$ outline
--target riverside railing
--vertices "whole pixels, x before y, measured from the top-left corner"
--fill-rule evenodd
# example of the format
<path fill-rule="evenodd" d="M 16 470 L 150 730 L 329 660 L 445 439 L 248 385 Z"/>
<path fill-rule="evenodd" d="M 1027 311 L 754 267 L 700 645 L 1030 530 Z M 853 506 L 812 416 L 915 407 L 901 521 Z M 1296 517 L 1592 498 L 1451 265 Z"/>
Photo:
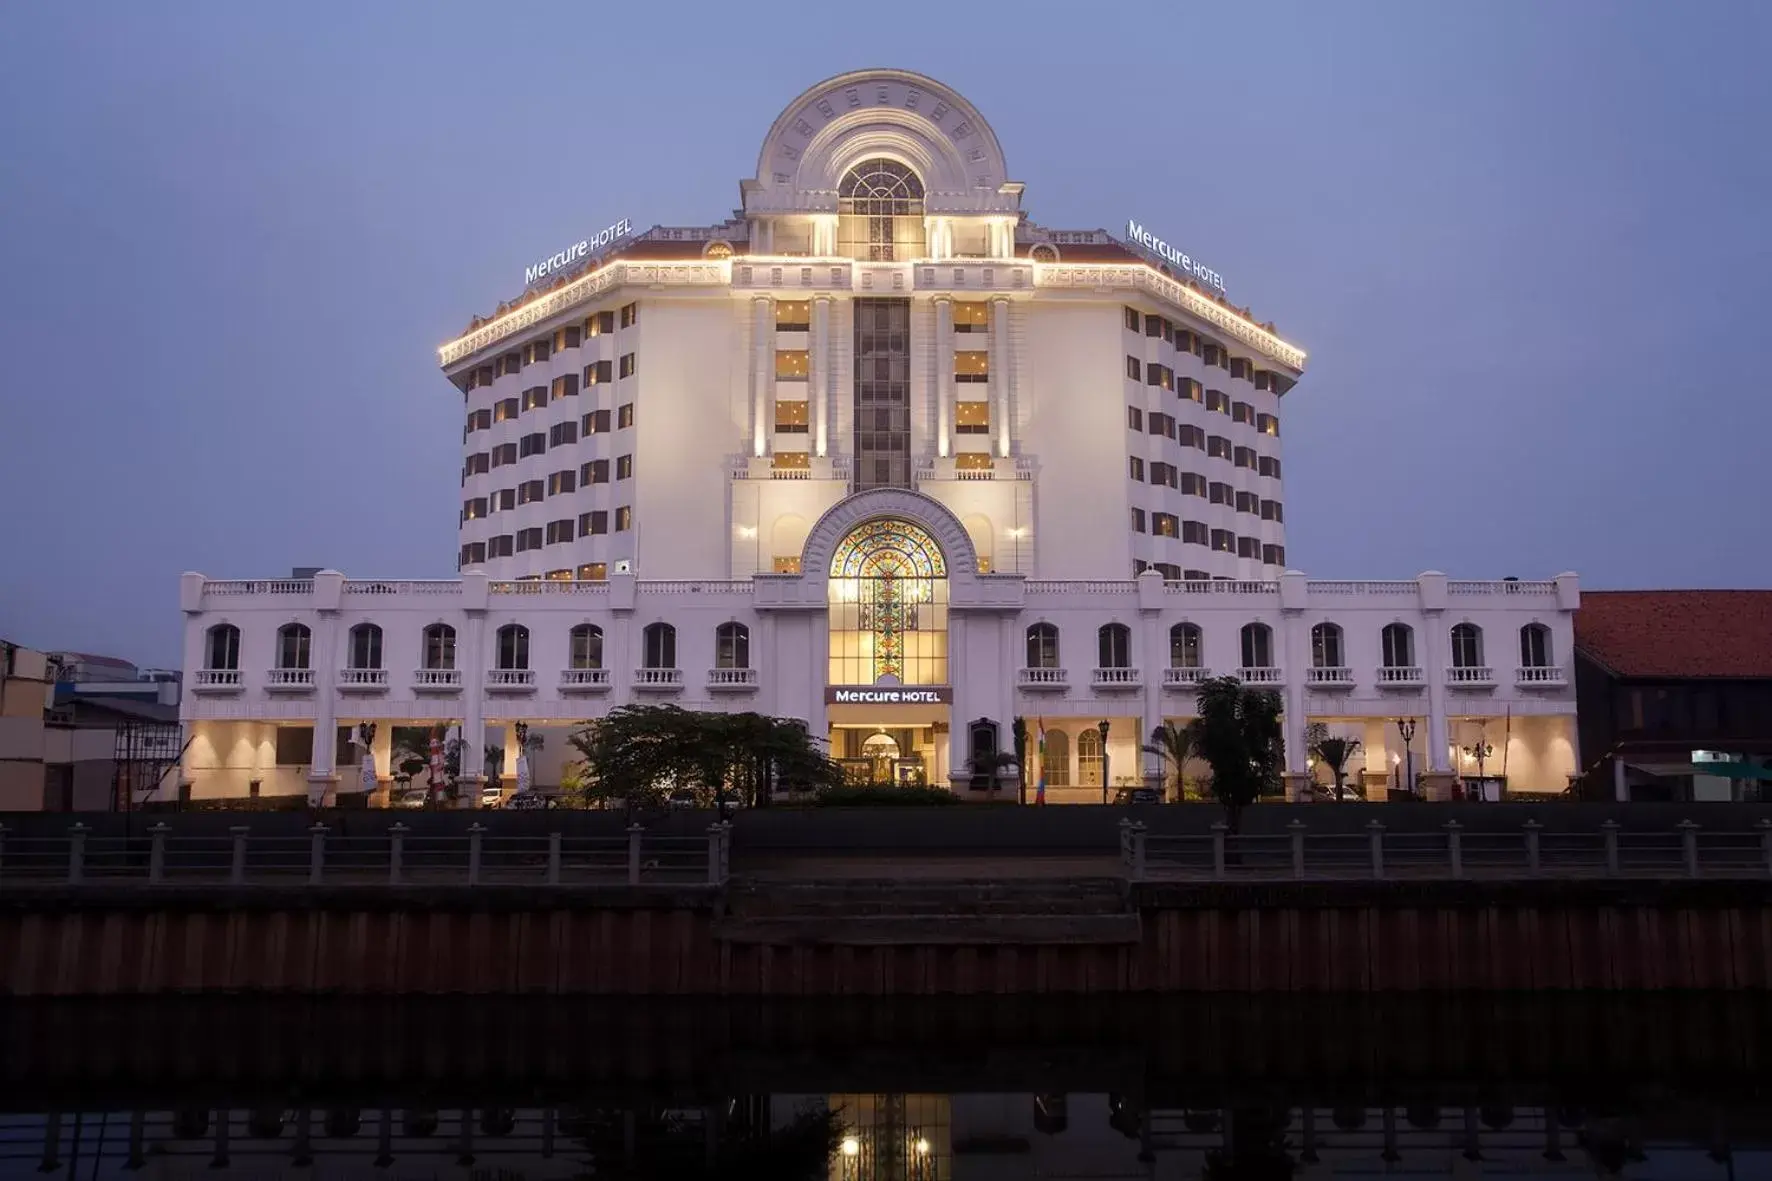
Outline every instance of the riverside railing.
<path fill-rule="evenodd" d="M 1627 831 L 1610 819 L 1591 831 L 1548 831 L 1538 821 L 1526 821 L 1518 832 L 1470 831 L 1456 819 L 1445 823 L 1439 832 L 1391 832 L 1376 818 L 1358 832 L 1314 833 L 1301 821 L 1293 820 L 1283 834 L 1233 834 L 1225 823 L 1214 824 L 1208 834 L 1176 835 L 1150 833 L 1144 823 L 1127 819 L 1120 823 L 1120 861 L 1133 880 L 1270 881 L 1601 879 L 1772 879 L 1772 820 L 1759 820 L 1752 831 L 1706 831 L 1688 819 L 1669 831 Z"/>
<path fill-rule="evenodd" d="M 399 822 L 376 834 L 339 834 L 317 823 L 300 836 L 253 835 L 250 826 L 234 826 L 224 835 L 181 835 L 163 821 L 129 837 L 99 836 L 78 822 L 56 836 L 23 836 L 0 829 L 0 886 L 35 883 L 74 886 L 144 882 L 153 885 L 389 885 L 722 885 L 730 874 L 731 823 L 709 825 L 705 837 L 655 835 L 636 823 L 621 836 L 497 835 L 475 822 L 464 835 L 420 836 Z"/>

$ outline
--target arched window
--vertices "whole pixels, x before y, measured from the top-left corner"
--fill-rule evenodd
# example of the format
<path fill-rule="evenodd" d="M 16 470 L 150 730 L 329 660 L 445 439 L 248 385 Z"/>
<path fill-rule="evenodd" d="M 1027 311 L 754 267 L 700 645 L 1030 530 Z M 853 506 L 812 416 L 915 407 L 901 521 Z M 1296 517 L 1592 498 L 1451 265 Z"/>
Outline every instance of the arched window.
<path fill-rule="evenodd" d="M 924 188 L 918 176 L 903 163 L 879 156 L 856 164 L 841 180 L 839 190 L 839 252 L 848 257 L 876 261 L 919 258 L 926 254 L 923 209 Z"/>
<path fill-rule="evenodd" d="M 435 623 L 426 627 L 423 634 L 423 667 L 427 670 L 452 670 L 456 667 L 455 660 L 456 632 L 449 624 Z"/>
<path fill-rule="evenodd" d="M 1241 629 L 1241 648 L 1242 668 L 1272 668 L 1272 631 L 1265 623 L 1254 622 L 1246 625 Z"/>
<path fill-rule="evenodd" d="M 1311 635 L 1313 667 L 1320 669 L 1344 667 L 1343 654 L 1343 633 L 1339 625 L 1329 622 L 1322 622 L 1313 626 Z"/>
<path fill-rule="evenodd" d="M 311 634 L 308 627 L 299 623 L 288 623 L 278 630 L 277 669 L 306 669 L 310 667 L 310 656 Z"/>
<path fill-rule="evenodd" d="M 669 623 L 656 622 L 647 626 L 643 632 L 643 667 L 650 669 L 672 669 L 676 668 L 675 629 Z"/>
<path fill-rule="evenodd" d="M 209 628 L 206 635 L 205 669 L 235 671 L 239 666 L 240 631 L 232 624 L 219 624 Z"/>
<path fill-rule="evenodd" d="M 1043 622 L 1030 626 L 1026 631 L 1027 647 L 1027 667 L 1031 669 L 1055 669 L 1060 667 L 1059 656 L 1059 634 L 1057 626 Z"/>
<path fill-rule="evenodd" d="M 716 667 L 722 669 L 749 669 L 748 650 L 749 636 L 748 629 L 743 623 L 728 622 L 718 626 L 716 630 Z"/>
<path fill-rule="evenodd" d="M 1406 624 L 1394 622 L 1382 628 L 1381 639 L 1383 666 L 1387 668 L 1409 668 L 1415 665 L 1413 649 L 1412 629 Z"/>
<path fill-rule="evenodd" d="M 1086 727 L 1079 732 L 1077 740 L 1078 785 L 1082 787 L 1099 787 L 1103 785 L 1104 764 L 1102 739 L 1094 728 Z"/>
<path fill-rule="evenodd" d="M 1125 624 L 1111 623 L 1102 626 L 1098 631 L 1099 661 L 1098 668 L 1130 668 L 1130 630 Z"/>
<path fill-rule="evenodd" d="M 1045 731 L 1045 748 L 1042 760 L 1042 772 L 1048 787 L 1069 787 L 1071 783 L 1071 766 L 1069 737 L 1066 731 L 1055 729 Z"/>
<path fill-rule="evenodd" d="M 1481 667 L 1483 663 L 1482 656 L 1481 629 L 1475 625 L 1467 622 L 1454 625 L 1450 632 L 1453 668 L 1472 668 Z"/>
<path fill-rule="evenodd" d="M 869 520 L 851 531 L 836 548 L 828 571 L 829 653 L 827 683 L 837 685 L 877 684 L 889 676 L 904 685 L 948 685 L 947 623 L 948 584 L 943 554 L 933 537 L 920 527 L 898 518 Z"/>
<path fill-rule="evenodd" d="M 373 623 L 359 623 L 351 628 L 349 635 L 349 668 L 361 670 L 381 669 L 382 665 L 382 629 Z"/>
<path fill-rule="evenodd" d="M 507 671 L 529 669 L 529 630 L 525 627 L 514 623 L 501 626 L 496 634 L 497 648 L 497 669 Z"/>
<path fill-rule="evenodd" d="M 1529 623 L 1520 629 L 1520 663 L 1522 668 L 1549 668 L 1552 663 L 1551 633 L 1547 627 L 1539 623 Z"/>
<path fill-rule="evenodd" d="M 1181 669 L 1201 669 L 1202 632 L 1197 625 L 1190 623 L 1179 623 L 1172 626 L 1169 633 L 1170 655 L 1170 667 Z"/>
<path fill-rule="evenodd" d="M 575 670 L 593 670 L 603 668 L 603 633 L 601 628 L 591 624 L 581 624 L 572 628 L 570 634 L 570 669 Z"/>

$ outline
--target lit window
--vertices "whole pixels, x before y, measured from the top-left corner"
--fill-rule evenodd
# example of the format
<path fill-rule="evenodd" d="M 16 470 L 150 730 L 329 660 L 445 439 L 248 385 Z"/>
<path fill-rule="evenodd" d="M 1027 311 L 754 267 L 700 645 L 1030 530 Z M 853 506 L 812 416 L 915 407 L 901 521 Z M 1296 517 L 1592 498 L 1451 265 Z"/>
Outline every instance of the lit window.
<path fill-rule="evenodd" d="M 777 556 L 773 558 L 773 572 L 779 574 L 790 574 L 797 575 L 802 573 L 802 557 L 797 556 Z"/>
<path fill-rule="evenodd" d="M 716 667 L 722 669 L 748 669 L 748 628 L 741 623 L 729 622 L 719 626 L 716 630 Z"/>
<path fill-rule="evenodd" d="M 955 430 L 957 434 L 988 434 L 990 429 L 989 418 L 989 403 L 984 401 L 956 401 L 955 406 Z"/>
<path fill-rule="evenodd" d="M 632 506 L 620 506 L 615 511 L 615 532 L 624 532 L 632 529 Z"/>
<path fill-rule="evenodd" d="M 988 331 L 989 321 L 989 308 L 986 302 L 974 302 L 956 302 L 953 306 L 953 325 L 956 333 L 974 333 Z"/>
<path fill-rule="evenodd" d="M 804 350 L 777 349 L 775 355 L 775 373 L 778 381 L 801 382 L 808 380 L 809 370 L 809 351 Z"/>
<path fill-rule="evenodd" d="M 617 457 L 616 461 L 615 474 L 617 480 L 631 479 L 633 475 L 633 458 L 631 454 Z"/>
<path fill-rule="evenodd" d="M 810 315 L 811 306 L 809 301 L 777 301 L 775 305 L 776 327 L 777 331 L 809 331 Z"/>
<path fill-rule="evenodd" d="M 806 433 L 809 428 L 809 403 L 805 401 L 791 400 L 777 400 L 775 407 L 775 430 L 779 433 Z"/>
<path fill-rule="evenodd" d="M 618 430 L 634 427 L 634 403 L 626 403 L 617 408 L 616 426 Z"/>
<path fill-rule="evenodd" d="M 808 452 L 778 452 L 774 455 L 772 465 L 775 470 L 809 471 L 810 466 L 810 457 Z"/>
<path fill-rule="evenodd" d="M 577 569 L 576 574 L 577 579 L 581 581 L 603 581 L 607 579 L 607 571 L 606 564 L 600 562 L 580 565 Z"/>
<path fill-rule="evenodd" d="M 988 453 L 978 452 L 964 452 L 956 455 L 956 470 L 984 471 L 993 470 L 993 459 Z"/>
<path fill-rule="evenodd" d="M 955 352 L 955 377 L 957 382 L 987 382 L 989 375 L 989 353 L 983 350 L 970 350 Z"/>

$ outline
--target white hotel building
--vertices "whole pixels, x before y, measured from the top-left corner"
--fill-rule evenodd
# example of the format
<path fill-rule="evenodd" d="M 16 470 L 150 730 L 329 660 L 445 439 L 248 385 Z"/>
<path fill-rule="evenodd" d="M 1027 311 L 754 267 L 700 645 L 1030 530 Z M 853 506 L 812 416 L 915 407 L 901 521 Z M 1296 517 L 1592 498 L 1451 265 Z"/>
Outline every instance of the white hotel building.
<path fill-rule="evenodd" d="M 187 752 L 183 774 L 195 796 L 350 791 L 362 781 L 343 731 L 374 720 L 379 781 L 402 728 L 451 724 L 470 748 L 502 747 L 513 764 L 517 721 L 548 737 L 534 763 L 539 784 L 559 781 L 569 729 L 630 701 L 800 717 L 857 771 L 967 787 L 977 722 L 1044 724 L 1049 799 L 1095 800 L 1156 770 L 1139 745 L 1160 722 L 1189 717 L 1198 679 L 1230 673 L 1283 694 L 1290 786 L 1307 779 L 1306 722 L 1361 740 L 1354 776 L 1379 795 L 1412 765 L 1432 795 L 1450 792 L 1454 775 L 1505 775 L 1511 791 L 1560 791 L 1577 768 L 1570 659 L 1577 580 L 1319 582 L 1286 568 L 1280 441 L 1281 400 L 1301 377 L 1306 355 L 1214 290 L 1218 276 L 1136 220 L 1109 232 L 1047 229 L 1030 219 L 990 124 L 962 97 L 931 78 L 875 69 L 829 79 L 794 99 L 769 129 L 734 219 L 708 226 L 599 231 L 607 250 L 569 245 L 529 290 L 440 350 L 465 425 L 457 581 L 358 580 L 333 572 L 279 581 L 184 580 Z"/>

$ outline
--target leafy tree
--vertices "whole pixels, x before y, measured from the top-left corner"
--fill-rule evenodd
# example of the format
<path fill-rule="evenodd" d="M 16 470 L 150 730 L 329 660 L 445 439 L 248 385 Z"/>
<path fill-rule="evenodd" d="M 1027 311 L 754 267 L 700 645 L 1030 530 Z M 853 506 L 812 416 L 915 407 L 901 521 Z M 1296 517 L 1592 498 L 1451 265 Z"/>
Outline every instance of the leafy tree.
<path fill-rule="evenodd" d="M 1334 796 L 1337 801 L 1345 799 L 1345 783 L 1348 763 L 1362 746 L 1360 740 L 1330 735 L 1322 723 L 1313 723 L 1307 730 L 1307 751 L 1328 768 L 1333 778 Z"/>
<path fill-rule="evenodd" d="M 1179 725 L 1167 721 L 1153 729 L 1150 742 L 1141 747 L 1145 753 L 1158 756 L 1165 765 L 1174 769 L 1176 800 L 1186 800 L 1186 764 L 1200 754 L 1193 723 Z"/>
<path fill-rule="evenodd" d="M 1199 685 L 1198 714 L 1193 726 L 1195 748 L 1212 769 L 1211 792 L 1225 809 L 1230 830 L 1239 831 L 1242 810 L 1279 785 L 1282 756 L 1280 716 L 1282 704 L 1278 693 L 1246 687 L 1237 677 L 1210 678 Z"/>

